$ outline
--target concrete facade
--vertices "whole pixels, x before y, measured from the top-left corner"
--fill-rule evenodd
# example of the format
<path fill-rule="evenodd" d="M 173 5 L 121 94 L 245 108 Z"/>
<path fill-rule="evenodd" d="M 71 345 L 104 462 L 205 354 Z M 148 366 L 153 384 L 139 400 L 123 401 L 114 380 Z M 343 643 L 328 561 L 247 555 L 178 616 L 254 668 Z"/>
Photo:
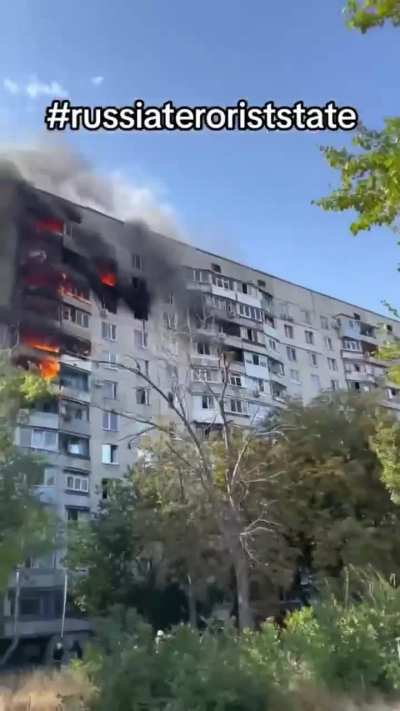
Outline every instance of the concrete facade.
<path fill-rule="evenodd" d="M 56 381 L 59 397 L 54 411 L 37 411 L 30 415 L 22 412 L 16 435 L 17 444 L 45 454 L 49 464 L 38 493 L 44 504 L 54 507 L 63 521 L 88 518 L 106 492 L 107 480 L 121 477 L 134 461 L 138 435 L 148 420 L 169 421 L 172 415 L 167 403 L 139 377 L 128 370 L 139 361 L 151 379 L 167 392 L 174 377 L 184 384 L 184 397 L 192 421 L 199 427 L 218 423 L 218 412 L 210 390 L 218 393 L 223 386 L 220 363 L 221 350 L 235 352 L 225 406 L 233 420 L 245 425 L 264 417 L 272 407 L 283 407 L 287 397 L 300 397 L 306 403 L 326 389 L 372 390 L 385 379 L 385 366 L 372 355 L 381 342 L 400 338 L 400 322 L 291 283 L 189 245 L 164 240 L 173 247 L 175 266 L 189 294 L 201 294 L 202 318 L 194 318 L 191 308 L 172 292 L 153 300 L 148 320 L 138 319 L 122 301 L 112 310 L 86 285 L 63 289 L 58 317 L 61 329 L 71 340 L 88 344 L 84 355 L 71 352 L 69 345 L 58 352 L 59 372 Z M 137 242 L 131 251 L 124 239 L 124 223 L 83 208 L 83 222 L 111 241 L 116 252 L 116 262 L 135 279 L 148 279 L 148 257 Z M 43 633 L 52 625 L 40 612 L 40 604 L 25 604 L 28 635 Z M 33 567 L 57 578 L 62 556 L 60 552 L 49 561 L 30 561 Z M 400 390 L 389 382 L 384 389 L 387 406 L 400 411 Z M 45 585 L 42 573 L 31 580 L 29 590 L 47 591 L 57 585 L 49 576 Z M 64 247 L 74 250 L 71 226 L 65 224 L 59 238 Z M 35 353 L 35 346 L 18 341 L 12 352 Z M 11 609 L 7 603 L 3 610 L 5 628 L 10 624 Z M 71 632 L 85 627 L 71 618 Z"/>

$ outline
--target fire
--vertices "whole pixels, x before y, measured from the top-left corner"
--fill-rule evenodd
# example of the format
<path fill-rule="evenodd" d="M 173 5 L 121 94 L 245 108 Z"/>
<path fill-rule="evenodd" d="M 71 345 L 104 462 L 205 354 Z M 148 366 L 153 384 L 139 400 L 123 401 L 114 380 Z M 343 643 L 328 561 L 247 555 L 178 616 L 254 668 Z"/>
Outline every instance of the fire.
<path fill-rule="evenodd" d="M 102 284 L 107 285 L 105 286 L 115 287 L 117 282 L 116 276 L 114 273 L 110 272 L 102 272 L 104 273 L 100 273 L 99 277 Z"/>
<path fill-rule="evenodd" d="M 60 366 L 59 362 L 55 359 L 47 359 L 39 362 L 39 369 L 42 377 L 46 380 L 51 380 L 55 378 L 58 374 L 60 370 Z"/>
<path fill-rule="evenodd" d="M 37 350 L 58 354 L 60 350 L 59 346 L 56 346 L 45 341 L 41 341 L 36 337 L 24 336 L 22 340 L 24 345 Z"/>
<path fill-rule="evenodd" d="M 63 222 L 61 221 L 49 218 L 50 219 L 37 220 L 35 224 L 37 232 L 49 232 L 53 234 L 63 234 Z"/>

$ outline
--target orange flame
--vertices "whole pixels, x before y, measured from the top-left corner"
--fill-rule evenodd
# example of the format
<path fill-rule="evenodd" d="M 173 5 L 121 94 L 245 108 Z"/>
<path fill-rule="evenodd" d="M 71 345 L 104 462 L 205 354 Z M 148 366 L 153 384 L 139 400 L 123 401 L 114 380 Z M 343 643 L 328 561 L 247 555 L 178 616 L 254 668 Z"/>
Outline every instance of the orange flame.
<path fill-rule="evenodd" d="M 117 282 L 116 276 L 114 273 L 110 272 L 105 272 L 98 275 L 100 276 L 100 280 L 103 284 L 111 287 L 115 287 Z"/>
<path fill-rule="evenodd" d="M 61 221 L 49 218 L 50 219 L 37 220 L 35 224 L 37 232 L 45 231 L 54 234 L 63 234 L 63 222 Z"/>
<path fill-rule="evenodd" d="M 55 359 L 47 359 L 39 362 L 39 369 L 42 377 L 46 380 L 51 380 L 55 378 L 58 374 L 60 370 L 60 366 L 59 362 Z"/>
<path fill-rule="evenodd" d="M 23 344 L 34 349 L 57 354 L 60 352 L 59 346 L 56 346 L 49 343 L 39 341 L 37 338 L 33 337 L 26 336 L 22 338 Z"/>

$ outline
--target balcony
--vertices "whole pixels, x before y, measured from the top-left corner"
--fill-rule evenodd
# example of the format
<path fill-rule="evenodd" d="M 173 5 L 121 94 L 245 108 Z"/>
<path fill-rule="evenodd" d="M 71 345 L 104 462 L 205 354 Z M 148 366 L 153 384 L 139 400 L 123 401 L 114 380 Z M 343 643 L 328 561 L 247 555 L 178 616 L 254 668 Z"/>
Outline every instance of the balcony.
<path fill-rule="evenodd" d="M 367 354 L 362 351 L 359 351 L 343 349 L 341 351 L 341 356 L 343 360 L 356 361 L 366 362 L 370 360 Z"/>
<path fill-rule="evenodd" d="M 84 371 L 88 373 L 92 372 L 92 362 L 84 358 L 80 358 L 79 356 L 75 356 L 66 354 L 62 354 L 60 357 L 60 364 L 69 367 L 69 369 L 77 369 L 79 373 L 79 371 Z"/>
<path fill-rule="evenodd" d="M 33 427 L 42 429 L 53 429 L 57 430 L 59 427 L 59 418 L 58 413 L 37 411 L 33 410 L 27 411 L 26 424 Z M 20 412 L 19 419 L 19 424 L 26 423 L 21 421 L 24 419 L 23 415 L 26 411 Z"/>
<path fill-rule="evenodd" d="M 21 300 L 21 308 L 23 312 L 22 325 L 24 321 L 24 315 L 27 320 L 30 328 L 36 323 L 41 330 L 47 325 L 49 327 L 59 326 L 61 322 L 61 318 L 60 305 L 57 298 L 50 298 L 44 295 L 23 293 Z"/>
<path fill-rule="evenodd" d="M 345 371 L 345 377 L 347 381 L 355 381 L 369 383 L 375 383 L 376 377 L 371 373 L 363 372 L 349 371 Z"/>
<path fill-rule="evenodd" d="M 90 455 L 86 458 L 71 453 L 67 453 L 64 449 L 60 454 L 57 460 L 57 464 L 64 469 L 72 469 L 81 470 L 89 474 L 91 467 L 91 462 L 89 457 Z"/>
<path fill-rule="evenodd" d="M 87 420 L 81 419 L 67 415 L 61 415 L 60 418 L 60 429 L 67 433 L 85 436 L 90 436 L 90 422 Z"/>
<path fill-rule="evenodd" d="M 33 487 L 33 494 L 41 503 L 46 505 L 53 506 L 57 503 L 58 499 L 58 494 L 57 490 L 55 486 L 38 485 Z"/>
<path fill-rule="evenodd" d="M 64 585 L 65 575 L 64 570 L 60 568 L 23 568 L 20 572 L 20 584 L 21 588 L 47 588 L 60 587 Z M 9 585 L 9 589 L 15 588 L 16 584 L 16 574 L 14 573 L 10 576 Z"/>

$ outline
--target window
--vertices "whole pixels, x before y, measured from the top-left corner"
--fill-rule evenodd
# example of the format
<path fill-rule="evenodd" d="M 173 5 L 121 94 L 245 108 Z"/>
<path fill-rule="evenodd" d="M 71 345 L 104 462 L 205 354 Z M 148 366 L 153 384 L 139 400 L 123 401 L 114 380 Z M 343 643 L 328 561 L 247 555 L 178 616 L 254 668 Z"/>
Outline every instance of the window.
<path fill-rule="evenodd" d="M 285 397 L 286 391 L 286 387 L 274 381 L 271 381 L 271 392 L 273 399 L 277 399 L 281 400 Z"/>
<path fill-rule="evenodd" d="M 212 276 L 212 281 L 215 286 L 228 290 L 233 290 L 234 285 L 233 280 L 226 277 L 220 276 L 216 276 L 214 273 Z"/>
<path fill-rule="evenodd" d="M 45 467 L 43 473 L 43 485 L 46 486 L 50 487 L 55 486 L 56 480 L 56 472 L 57 472 L 56 468 L 49 466 L 51 467 Z"/>
<path fill-rule="evenodd" d="M 328 365 L 329 369 L 333 371 L 337 371 L 338 369 L 336 360 L 332 358 L 328 358 Z"/>
<path fill-rule="evenodd" d="M 245 339 L 251 342 L 257 343 L 258 341 L 258 335 L 256 330 L 254 329 L 245 329 Z"/>
<path fill-rule="evenodd" d="M 173 365 L 172 365 L 168 363 L 166 366 L 166 370 L 167 376 L 170 381 L 177 381 L 178 377 L 178 370 L 177 366 Z"/>
<path fill-rule="evenodd" d="M 268 359 L 268 368 L 270 372 L 271 373 L 275 375 L 282 376 L 284 376 L 284 368 L 283 364 L 279 361 L 272 359 Z"/>
<path fill-rule="evenodd" d="M 116 381 L 106 380 L 104 381 L 103 382 L 103 397 L 114 400 L 117 399 L 118 388 L 118 384 Z"/>
<path fill-rule="evenodd" d="M 326 346 L 327 350 L 333 350 L 333 343 L 331 338 L 329 337 L 325 337 L 324 341 Z"/>
<path fill-rule="evenodd" d="M 314 343 L 314 333 L 311 331 L 306 330 L 305 333 L 305 340 L 307 344 L 313 345 Z"/>
<path fill-rule="evenodd" d="M 346 350 L 350 350 L 354 351 L 361 352 L 361 343 L 358 341 L 352 339 L 344 338 L 343 341 L 343 348 Z"/>
<path fill-rule="evenodd" d="M 298 383 L 300 382 L 299 370 L 292 370 L 294 369 L 290 370 L 290 378 L 293 382 Z"/>
<path fill-rule="evenodd" d="M 36 449 L 40 449 L 48 451 L 58 451 L 58 435 L 57 431 L 34 428 L 21 428 L 20 433 L 20 445 L 24 447 L 30 447 Z"/>
<path fill-rule="evenodd" d="M 310 364 L 314 367 L 318 367 L 318 359 L 317 354 L 313 353 L 311 353 L 309 354 L 310 360 Z"/>
<path fill-rule="evenodd" d="M 253 365 L 260 365 L 260 359 L 258 354 L 252 354 L 252 359 Z"/>
<path fill-rule="evenodd" d="M 65 486 L 68 491 L 71 491 L 83 493 L 89 493 L 89 482 L 88 477 L 84 476 L 75 475 L 71 472 L 66 472 L 66 484 Z"/>
<path fill-rule="evenodd" d="M 85 328 L 89 328 L 89 314 L 83 310 L 67 305 L 63 305 L 63 309 L 62 313 L 64 321 L 69 321 L 78 325 Z"/>
<path fill-rule="evenodd" d="M 148 388 L 145 388 L 141 387 L 136 389 L 136 403 L 139 405 L 149 405 L 150 403 L 150 392 Z"/>
<path fill-rule="evenodd" d="M 302 310 L 302 315 L 305 323 L 310 324 L 311 324 L 311 315 L 310 311 L 306 310 Z"/>
<path fill-rule="evenodd" d="M 332 379 L 331 382 L 331 388 L 334 392 L 335 391 L 339 390 L 339 381 Z"/>
<path fill-rule="evenodd" d="M 265 385 L 264 380 L 260 379 L 258 379 L 258 387 L 261 393 L 265 391 Z"/>
<path fill-rule="evenodd" d="M 261 288 L 265 288 L 266 286 L 266 282 L 264 280 L 258 279 L 257 281 L 257 285 Z"/>
<path fill-rule="evenodd" d="M 21 616 L 32 617 L 39 617 L 41 614 L 41 601 L 39 596 L 35 597 L 33 596 L 31 597 L 21 597 L 19 604 L 19 613 Z"/>
<path fill-rule="evenodd" d="M 241 286 L 242 293 L 248 294 L 249 292 L 248 284 L 243 282 Z"/>
<path fill-rule="evenodd" d="M 176 314 L 172 314 L 165 312 L 163 316 L 164 327 L 168 330 L 175 330 L 176 328 Z"/>
<path fill-rule="evenodd" d="M 86 301 L 90 301 L 90 292 L 89 288 L 83 285 L 79 285 L 67 282 L 63 286 L 64 293 L 72 296 L 78 299 L 81 299 Z"/>
<path fill-rule="evenodd" d="M 289 338 L 293 339 L 294 335 L 294 331 L 293 327 L 287 324 L 285 324 L 284 327 L 284 333 L 287 338 Z"/>
<path fill-rule="evenodd" d="M 69 368 L 62 366 L 60 377 L 60 384 L 62 387 L 66 387 L 76 391 L 81 391 L 88 392 L 89 386 L 89 378 L 88 374 L 81 371 L 69 369 Z"/>
<path fill-rule="evenodd" d="M 207 271 L 199 269 L 193 269 L 192 276 L 193 274 L 193 281 L 200 283 L 205 283 L 209 282 L 209 274 Z"/>
<path fill-rule="evenodd" d="M 143 267 L 143 259 L 141 255 L 137 254 L 133 254 L 132 257 L 132 267 L 138 271 L 142 271 Z"/>
<path fill-rule="evenodd" d="M 102 338 L 106 340 L 112 341 L 116 341 L 116 325 L 108 322 L 103 321 L 101 326 L 102 330 Z"/>
<path fill-rule="evenodd" d="M 77 509 L 79 508 L 66 507 L 66 513 L 67 521 L 77 522 L 80 521 L 88 520 L 90 516 L 89 510 L 85 509 Z"/>
<path fill-rule="evenodd" d="M 174 296 L 173 292 L 169 292 L 166 296 L 164 301 L 165 301 L 166 304 L 168 304 L 172 305 L 174 302 Z"/>
<path fill-rule="evenodd" d="M 267 323 L 270 327 L 275 328 L 275 323 L 274 319 L 271 315 L 266 312 L 264 312 L 264 317 L 265 323 Z"/>
<path fill-rule="evenodd" d="M 241 387 L 242 384 L 241 377 L 240 375 L 230 374 L 229 377 L 229 381 L 230 385 L 237 386 Z"/>
<path fill-rule="evenodd" d="M 209 356 L 211 354 L 210 349 L 210 344 L 207 342 L 198 342 L 197 345 L 197 353 L 201 355 L 205 355 Z"/>
<path fill-rule="evenodd" d="M 262 321 L 262 313 L 261 309 L 241 303 L 239 303 L 239 312 L 242 317 L 248 318 L 253 320 Z"/>
<path fill-rule="evenodd" d="M 245 409 L 243 401 L 238 399 L 230 399 L 227 404 L 230 412 L 238 414 L 241 414 L 245 412 Z"/>
<path fill-rule="evenodd" d="M 118 414 L 110 411 L 111 412 L 103 412 L 103 420 L 102 424 L 103 430 L 107 431 L 118 432 Z"/>
<path fill-rule="evenodd" d="M 297 361 L 297 356 L 295 348 L 289 346 L 288 345 L 286 349 L 288 360 L 291 361 Z"/>
<path fill-rule="evenodd" d="M 89 420 L 89 407 L 83 403 L 79 403 L 70 401 L 63 400 L 60 407 L 60 412 L 63 416 L 66 421 L 74 420 L 78 420 L 88 422 Z"/>
<path fill-rule="evenodd" d="M 135 330 L 134 333 L 134 337 L 135 345 L 138 347 L 143 348 L 147 348 L 148 346 L 148 333 L 142 330 Z"/>
<path fill-rule="evenodd" d="M 65 453 L 74 456 L 85 458 L 89 458 L 89 441 L 87 438 L 75 436 L 76 435 L 62 434 L 62 448 Z"/>
<path fill-rule="evenodd" d="M 393 332 L 393 328 L 392 325 L 388 324 L 386 326 L 386 330 L 388 333 L 392 333 Z"/>
<path fill-rule="evenodd" d="M 321 327 L 322 329 L 327 330 L 329 329 L 329 321 L 327 317 L 326 316 L 322 316 L 320 317 Z"/>
<path fill-rule="evenodd" d="M 102 309 L 106 310 L 110 313 L 116 314 L 118 307 L 118 299 L 115 293 L 104 287 L 103 292 L 100 296 L 101 305 Z"/>
<path fill-rule="evenodd" d="M 213 263 L 211 266 L 212 270 L 217 273 L 221 273 L 221 268 L 218 264 Z"/>
<path fill-rule="evenodd" d="M 214 396 L 204 395 L 202 397 L 202 409 L 213 409 L 214 407 Z"/>
<path fill-rule="evenodd" d="M 102 444 L 102 463 L 107 464 L 118 464 L 118 446 L 113 444 Z"/>
<path fill-rule="evenodd" d="M 204 368 L 194 368 L 193 371 L 193 376 L 194 380 L 198 381 L 207 382 L 217 382 L 217 371 L 212 369 Z"/>
<path fill-rule="evenodd" d="M 319 375 L 311 375 L 311 382 L 315 389 L 320 390 L 321 387 Z"/>
<path fill-rule="evenodd" d="M 274 339 L 270 338 L 269 337 L 268 343 L 270 348 L 275 351 L 276 349 L 276 341 Z"/>
<path fill-rule="evenodd" d="M 109 351 L 103 351 L 101 357 L 101 361 L 104 361 L 103 366 L 112 369 L 117 369 L 118 365 L 118 355 Z"/>

